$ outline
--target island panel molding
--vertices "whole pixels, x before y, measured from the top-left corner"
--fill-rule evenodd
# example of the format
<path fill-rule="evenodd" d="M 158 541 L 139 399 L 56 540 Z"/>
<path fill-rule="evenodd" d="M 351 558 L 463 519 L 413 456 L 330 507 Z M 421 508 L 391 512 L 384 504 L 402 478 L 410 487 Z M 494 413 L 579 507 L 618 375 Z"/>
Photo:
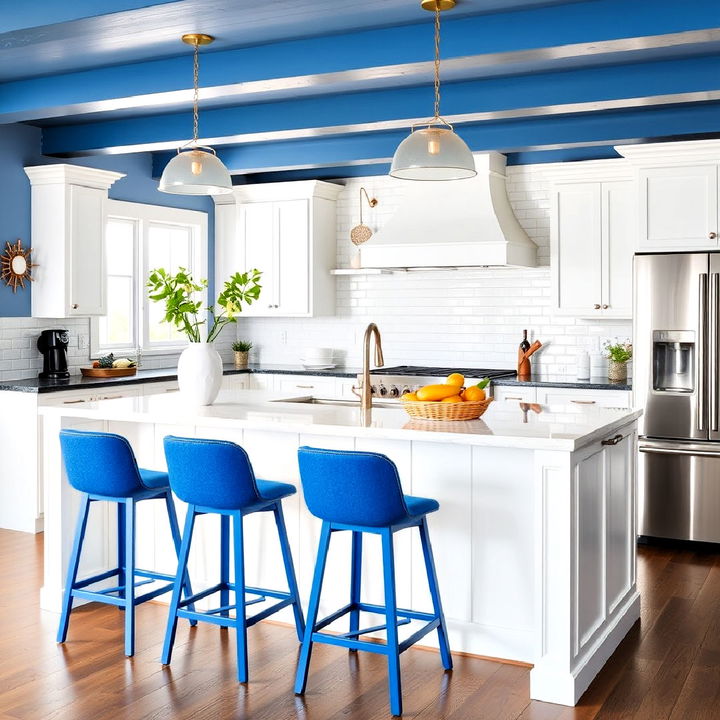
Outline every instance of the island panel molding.
<path fill-rule="evenodd" d="M 639 615 L 639 599 L 635 582 L 634 516 L 636 423 L 640 411 L 557 405 L 527 419 L 518 405 L 493 404 L 481 421 L 442 424 L 442 428 L 410 420 L 401 409 L 374 409 L 370 426 L 362 425 L 357 408 L 284 402 L 288 395 L 256 391 L 223 391 L 218 404 L 194 413 L 174 395 L 157 395 L 43 408 L 46 528 L 46 556 L 42 606 L 48 610 L 58 610 L 73 532 L 72 519 L 77 497 L 64 477 L 57 435 L 61 427 L 83 427 L 120 433 L 129 439 L 142 466 L 164 468 L 162 440 L 168 434 L 233 440 L 247 449 L 259 477 L 300 485 L 296 451 L 299 445 L 377 451 L 388 455 L 398 466 L 405 492 L 437 498 L 441 509 L 430 519 L 438 561 L 438 572 L 453 650 L 531 663 L 531 697 L 573 706 Z M 286 516 L 303 602 L 307 602 L 320 523 L 303 506 L 299 492 L 287 505 Z M 248 546 L 258 549 L 248 559 L 247 582 L 284 587 L 272 535 L 272 519 L 257 517 L 247 527 Z M 427 589 L 421 581 L 422 554 L 410 534 L 400 534 L 396 552 L 401 603 L 422 609 L 429 604 Z M 171 539 L 156 531 L 161 524 L 160 508 L 138 518 L 138 529 L 143 536 L 142 561 L 147 567 L 173 572 L 175 560 Z M 209 550 L 218 528 L 204 521 L 190 564 L 194 582 L 212 581 L 218 560 Z M 101 572 L 114 560 L 113 517 L 106 515 L 92 521 L 98 550 L 86 563 L 85 571 Z M 377 572 L 379 549 L 368 542 L 363 573 L 364 600 L 382 600 L 382 578 Z M 328 571 L 344 578 L 348 567 L 341 561 L 348 540 L 341 535 L 334 541 Z M 347 587 L 338 580 L 324 597 L 325 610 L 345 601 Z"/>

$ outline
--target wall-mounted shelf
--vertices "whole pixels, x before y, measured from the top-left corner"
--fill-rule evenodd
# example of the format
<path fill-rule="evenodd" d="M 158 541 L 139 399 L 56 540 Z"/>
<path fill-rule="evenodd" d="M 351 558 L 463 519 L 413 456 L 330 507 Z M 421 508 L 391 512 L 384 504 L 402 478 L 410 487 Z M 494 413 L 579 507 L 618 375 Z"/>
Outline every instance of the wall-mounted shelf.
<path fill-rule="evenodd" d="M 330 270 L 330 274 L 335 275 L 383 275 L 408 272 L 406 268 L 392 268 L 394 269 L 386 268 L 338 268 Z"/>

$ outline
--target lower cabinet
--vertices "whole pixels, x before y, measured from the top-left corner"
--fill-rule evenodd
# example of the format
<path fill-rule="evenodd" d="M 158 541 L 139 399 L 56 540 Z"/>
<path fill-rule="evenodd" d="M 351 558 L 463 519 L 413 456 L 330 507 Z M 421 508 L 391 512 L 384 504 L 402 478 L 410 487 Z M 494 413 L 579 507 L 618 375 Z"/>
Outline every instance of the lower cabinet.
<path fill-rule="evenodd" d="M 516 402 L 537 403 L 543 405 L 551 405 L 574 404 L 580 405 L 613 408 L 632 408 L 632 391 L 595 389 L 509 386 L 493 386 L 492 391 L 495 401 L 502 402 Z"/>

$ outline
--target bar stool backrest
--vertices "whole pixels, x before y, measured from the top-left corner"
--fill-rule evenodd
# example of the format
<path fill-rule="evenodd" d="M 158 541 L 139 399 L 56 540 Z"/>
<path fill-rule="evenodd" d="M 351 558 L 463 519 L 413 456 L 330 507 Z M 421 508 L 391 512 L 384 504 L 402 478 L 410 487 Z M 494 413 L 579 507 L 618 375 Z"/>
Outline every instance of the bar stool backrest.
<path fill-rule="evenodd" d="M 245 450 L 235 443 L 228 441 L 167 436 L 163 440 L 171 488 L 180 499 L 189 504 L 219 509 L 242 509 L 253 505 L 261 500 L 257 487 L 252 466 Z"/>
<path fill-rule="evenodd" d="M 116 434 L 102 432 L 65 429 L 60 431 L 60 442 L 67 476 L 70 483 L 74 488 L 82 492 L 111 497 L 128 497 L 137 491 L 145 489 L 141 479 L 134 453 L 127 439 Z"/>
<path fill-rule="evenodd" d="M 389 526 L 406 520 L 409 516 L 396 466 L 386 455 L 370 452 L 330 450 L 303 446 L 298 451 L 300 471 L 305 501 L 312 514 L 326 521 L 352 525 L 379 527 Z"/>

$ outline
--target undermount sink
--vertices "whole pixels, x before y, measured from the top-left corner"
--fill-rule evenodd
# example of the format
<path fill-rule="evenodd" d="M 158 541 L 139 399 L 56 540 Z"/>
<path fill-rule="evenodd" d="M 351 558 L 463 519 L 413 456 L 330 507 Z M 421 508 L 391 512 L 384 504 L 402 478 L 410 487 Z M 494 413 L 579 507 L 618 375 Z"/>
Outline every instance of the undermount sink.
<path fill-rule="evenodd" d="M 286 398 L 270 401 L 277 402 L 301 404 L 334 405 L 334 406 L 355 407 L 360 408 L 360 400 L 326 399 L 309 396 Z M 389 402 L 373 401 L 373 407 L 392 408 L 397 408 L 399 404 Z"/>

